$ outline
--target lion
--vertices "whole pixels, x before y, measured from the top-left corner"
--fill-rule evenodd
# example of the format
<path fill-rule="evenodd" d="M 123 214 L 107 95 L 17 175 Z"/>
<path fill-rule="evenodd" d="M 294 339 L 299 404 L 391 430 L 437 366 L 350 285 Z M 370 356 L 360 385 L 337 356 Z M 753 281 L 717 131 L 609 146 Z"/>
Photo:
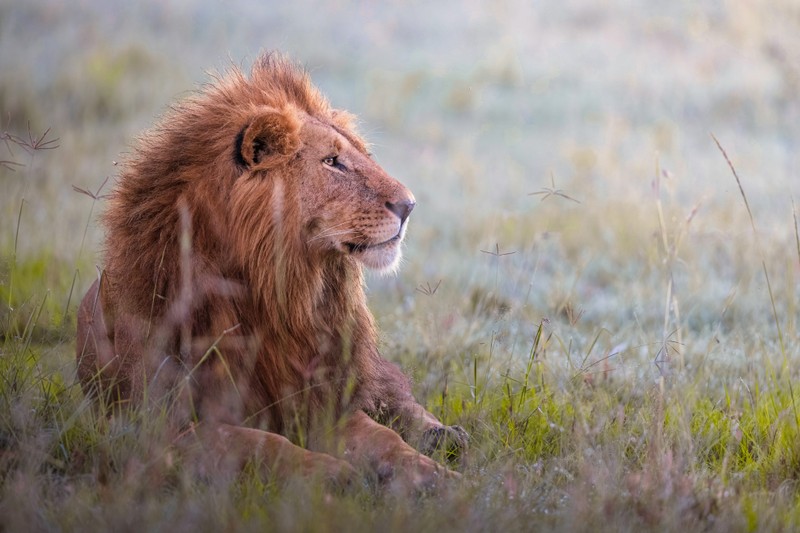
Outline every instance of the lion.
<path fill-rule="evenodd" d="M 303 69 L 279 54 L 267 53 L 254 62 L 249 77 L 236 67 L 170 109 L 154 128 L 143 134 L 122 168 L 101 221 L 106 228 L 104 268 L 83 299 L 78 310 L 77 373 L 86 395 L 117 408 L 156 400 L 168 402 L 170 415 L 182 427 L 190 427 L 215 464 L 243 465 L 254 460 L 276 476 L 315 473 L 337 481 L 357 479 L 369 473 L 422 490 L 457 474 L 427 456 L 440 447 L 457 453 L 467 446 L 467 433 L 459 426 L 445 426 L 413 398 L 408 377 L 379 354 L 376 327 L 366 303 L 362 267 L 386 272 L 397 268 L 409 217 L 416 204 L 412 193 L 375 163 L 363 138 L 355 131 L 353 114 L 332 108 Z"/>

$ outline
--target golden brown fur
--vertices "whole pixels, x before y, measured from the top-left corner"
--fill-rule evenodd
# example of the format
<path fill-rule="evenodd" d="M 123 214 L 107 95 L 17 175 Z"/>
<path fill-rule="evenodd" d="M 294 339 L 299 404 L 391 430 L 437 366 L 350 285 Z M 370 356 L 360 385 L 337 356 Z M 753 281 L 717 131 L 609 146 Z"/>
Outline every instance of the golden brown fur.
<path fill-rule="evenodd" d="M 352 476 L 351 466 L 368 467 L 389 478 L 402 478 L 413 486 L 430 485 L 442 469 L 402 441 L 398 434 L 373 420 L 388 422 L 407 439 L 429 451 L 448 440 L 462 447 L 467 439 L 461 428 L 443 426 L 413 399 L 407 378 L 378 354 L 376 333 L 363 291 L 362 266 L 391 270 L 398 262 L 400 245 L 415 198 L 370 158 L 363 140 L 354 132 L 351 115 L 333 109 L 299 68 L 275 55 L 265 55 L 256 62 L 249 77 L 236 70 L 218 79 L 195 96 L 174 106 L 154 129 L 144 134 L 122 172 L 103 219 L 106 229 L 105 270 L 80 304 L 78 332 L 78 375 L 87 393 L 116 405 L 153 398 L 170 401 L 177 422 L 201 421 L 201 435 L 218 456 L 235 455 L 235 462 L 257 457 L 274 466 L 278 460 L 303 471 L 321 469 L 334 478 Z M 343 441 L 335 444 L 322 437 L 331 427 Z M 283 437 L 306 443 L 316 451 L 302 450 Z"/>

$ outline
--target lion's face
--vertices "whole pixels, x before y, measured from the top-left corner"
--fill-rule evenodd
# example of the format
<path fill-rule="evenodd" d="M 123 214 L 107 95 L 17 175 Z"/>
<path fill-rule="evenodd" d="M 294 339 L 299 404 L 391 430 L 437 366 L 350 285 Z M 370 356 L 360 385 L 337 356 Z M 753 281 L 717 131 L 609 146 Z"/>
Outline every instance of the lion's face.
<path fill-rule="evenodd" d="M 370 269 L 389 270 L 397 266 L 401 256 L 401 242 L 405 234 L 408 217 L 415 205 L 414 197 L 408 189 L 390 176 L 370 157 L 362 141 L 345 126 L 346 117 L 340 114 L 338 125 L 336 113 L 329 121 L 310 116 L 291 107 L 278 111 L 267 108 L 243 133 L 240 148 L 243 161 L 252 168 L 251 177 L 261 174 L 260 183 L 272 188 L 272 202 L 279 201 L 281 213 L 287 213 L 295 205 L 302 227 L 298 236 L 311 253 L 335 253 L 350 256 Z M 278 186 L 275 176 L 283 176 Z"/>
<path fill-rule="evenodd" d="M 310 118 L 304 123 L 300 133 L 301 145 L 298 155 L 303 168 L 301 188 L 307 200 L 304 206 L 308 244 L 314 247 L 328 248 L 353 256 L 371 269 L 389 269 L 396 265 L 401 255 L 400 245 L 406 230 L 408 217 L 415 204 L 414 197 L 408 189 L 391 177 L 368 155 L 358 139 L 331 125 Z"/>

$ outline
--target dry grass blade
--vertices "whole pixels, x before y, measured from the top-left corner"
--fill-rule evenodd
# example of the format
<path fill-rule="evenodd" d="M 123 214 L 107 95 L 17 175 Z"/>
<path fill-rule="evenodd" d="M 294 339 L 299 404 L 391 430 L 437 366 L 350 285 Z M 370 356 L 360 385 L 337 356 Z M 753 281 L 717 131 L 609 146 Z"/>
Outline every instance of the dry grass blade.
<path fill-rule="evenodd" d="M 73 191 L 83 194 L 89 197 L 93 200 L 86 223 L 80 245 L 78 257 L 82 255 L 89 227 L 92 217 L 95 203 L 99 200 L 105 199 L 109 195 L 100 195 L 101 192 L 107 183 L 109 178 L 107 176 L 97 189 L 96 192 L 91 192 L 90 190 L 81 188 L 74 185 L 72 187 Z"/>
<path fill-rule="evenodd" d="M 48 128 L 38 137 L 33 134 L 31 130 L 30 123 L 28 123 L 28 139 L 23 139 L 19 137 L 15 137 L 12 139 L 15 143 L 29 151 L 50 150 L 58 148 L 58 144 L 59 138 L 51 139 L 46 139 L 52 128 Z"/>
<path fill-rule="evenodd" d="M 427 296 L 432 296 L 436 293 L 442 282 L 441 278 L 436 284 L 432 286 L 428 281 L 423 284 L 421 284 L 415 288 L 416 291 L 421 293 Z"/>
<path fill-rule="evenodd" d="M 792 205 L 794 225 L 795 234 L 796 246 L 798 257 L 798 262 L 800 265 L 800 226 L 798 226 L 798 222 L 797 213 L 795 206 L 794 200 L 792 197 Z"/>
<path fill-rule="evenodd" d="M 552 196 L 557 196 L 579 204 L 582 202 L 570 196 L 564 191 L 555 187 L 553 174 L 551 172 L 551 187 L 545 187 L 538 191 L 527 194 L 530 196 L 541 196 L 540 201 L 543 201 L 548 198 Z"/>
<path fill-rule="evenodd" d="M 499 245 L 500 244 L 496 243 L 494 251 L 480 250 L 483 253 L 497 257 L 501 257 L 515 254 L 516 252 L 517 251 L 504 252 L 500 252 Z"/>
<path fill-rule="evenodd" d="M 736 181 L 742 197 L 754 232 L 756 232 L 753 215 L 751 210 L 739 176 L 727 153 L 715 135 L 711 132 L 711 136 L 727 163 L 733 174 Z"/>
<path fill-rule="evenodd" d="M 745 205 L 751 224 L 761 258 L 762 269 L 764 273 L 770 299 L 773 315 L 774 322 L 776 327 L 782 355 L 786 360 L 786 351 L 774 296 L 764 257 L 751 209 L 739 177 L 737 172 L 728 155 L 717 138 L 716 138 L 712 132 L 711 136 L 725 159 L 735 178 Z"/>
<path fill-rule="evenodd" d="M 4 160 L 0 160 L 0 167 L 2 167 L 13 172 L 15 169 L 15 167 L 19 167 L 23 166 L 22 164 L 12 161 Z"/>
<path fill-rule="evenodd" d="M 72 185 L 73 192 L 74 191 L 87 196 L 93 200 L 88 214 L 81 241 L 78 253 L 78 260 L 82 257 L 86 239 L 93 214 L 95 203 L 99 200 L 105 199 L 109 196 L 100 194 L 110 178 L 106 177 L 95 192 Z M 67 317 L 72 297 L 74 287 L 80 271 L 76 268 L 73 277 L 72 282 L 62 316 Z"/>
<path fill-rule="evenodd" d="M 10 142 L 30 152 L 55 149 L 59 147 L 58 142 L 60 138 L 50 139 L 45 139 L 50 132 L 50 128 L 48 128 L 38 137 L 33 134 L 30 129 L 30 124 L 28 124 L 28 135 L 27 139 L 22 137 L 11 134 L 6 131 L 3 135 L 3 140 L 11 153 Z"/>
<path fill-rule="evenodd" d="M 8 152 L 13 156 L 14 154 L 12 147 L 12 144 L 16 144 L 15 137 L 7 131 L 4 131 L 2 135 L 0 135 L 0 139 L 2 139 L 5 145 Z"/>
<path fill-rule="evenodd" d="M 109 177 L 106 177 L 97 189 L 97 192 L 92 192 L 88 189 L 85 189 L 72 184 L 73 191 L 83 194 L 95 200 L 107 199 L 109 195 L 102 195 L 100 194 L 103 189 L 108 181 Z"/>

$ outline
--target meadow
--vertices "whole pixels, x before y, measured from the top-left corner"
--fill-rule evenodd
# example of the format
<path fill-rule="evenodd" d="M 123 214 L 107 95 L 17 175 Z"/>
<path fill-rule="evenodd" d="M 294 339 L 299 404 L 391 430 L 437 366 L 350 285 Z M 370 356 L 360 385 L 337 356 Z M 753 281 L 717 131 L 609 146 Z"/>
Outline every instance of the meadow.
<path fill-rule="evenodd" d="M 730 0 L 719 2 L 466 1 L 361 3 L 354 0 L 278 2 L 141 2 L 0 0 L 0 374 L 0 532 L 97 530 L 508 531 L 790 531 L 800 529 L 800 7 L 795 0 Z M 304 65 L 335 106 L 354 111 L 378 161 L 413 191 L 419 203 L 411 219 L 402 269 L 393 277 L 368 276 L 368 298 L 382 332 L 382 353 L 413 377 L 416 397 L 446 423 L 462 425 L 471 435 L 469 452 L 456 466 L 464 481 L 436 493 L 408 496 L 368 485 L 333 495 L 320 484 L 294 479 L 284 486 L 248 470 L 235 479 L 198 479 L 175 449 L 161 417 L 141 409 L 118 419 L 98 416 L 75 383 L 75 307 L 102 265 L 102 229 L 96 221 L 125 152 L 167 106 L 209 79 L 207 71 L 248 64 L 264 49 L 280 49 Z"/>

